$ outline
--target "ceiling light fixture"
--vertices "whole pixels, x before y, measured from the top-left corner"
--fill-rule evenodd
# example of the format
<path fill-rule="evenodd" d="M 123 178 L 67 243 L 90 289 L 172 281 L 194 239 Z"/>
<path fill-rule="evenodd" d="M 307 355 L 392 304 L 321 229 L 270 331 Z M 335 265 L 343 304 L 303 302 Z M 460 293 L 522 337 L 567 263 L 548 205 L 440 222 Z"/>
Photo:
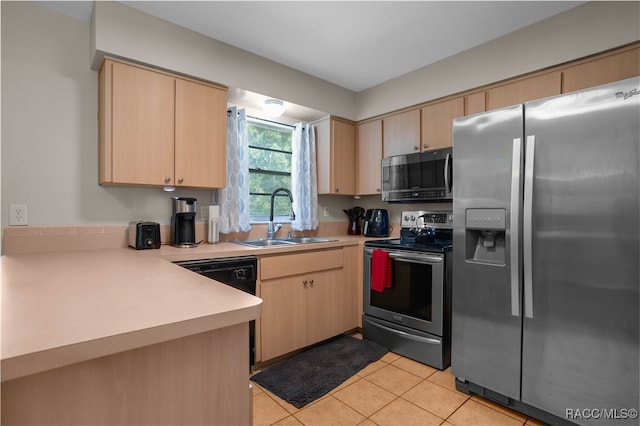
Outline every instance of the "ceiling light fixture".
<path fill-rule="evenodd" d="M 283 101 L 274 99 L 265 99 L 263 109 L 266 115 L 270 117 L 277 117 L 283 114 L 285 109 Z"/>

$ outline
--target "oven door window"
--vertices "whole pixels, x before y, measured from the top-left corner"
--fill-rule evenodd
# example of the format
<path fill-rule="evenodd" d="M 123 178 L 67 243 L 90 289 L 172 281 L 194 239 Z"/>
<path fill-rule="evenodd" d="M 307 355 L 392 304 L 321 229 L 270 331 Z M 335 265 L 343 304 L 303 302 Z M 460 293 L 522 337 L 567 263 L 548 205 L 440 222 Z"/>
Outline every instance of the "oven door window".
<path fill-rule="evenodd" d="M 432 265 L 428 264 L 394 259 L 392 263 L 392 279 L 390 288 L 385 288 L 383 292 L 378 292 L 370 289 L 370 305 L 382 309 L 431 322 L 432 318 L 433 276 Z"/>

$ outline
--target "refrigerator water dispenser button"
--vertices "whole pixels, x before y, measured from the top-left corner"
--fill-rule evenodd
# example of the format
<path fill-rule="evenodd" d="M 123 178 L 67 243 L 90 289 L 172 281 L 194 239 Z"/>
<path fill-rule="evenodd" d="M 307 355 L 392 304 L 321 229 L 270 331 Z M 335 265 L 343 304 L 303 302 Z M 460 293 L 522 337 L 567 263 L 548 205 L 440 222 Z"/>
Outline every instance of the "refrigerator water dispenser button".
<path fill-rule="evenodd" d="M 506 209 L 468 209 L 466 212 L 466 225 L 467 229 L 492 230 L 505 230 L 506 213 Z"/>

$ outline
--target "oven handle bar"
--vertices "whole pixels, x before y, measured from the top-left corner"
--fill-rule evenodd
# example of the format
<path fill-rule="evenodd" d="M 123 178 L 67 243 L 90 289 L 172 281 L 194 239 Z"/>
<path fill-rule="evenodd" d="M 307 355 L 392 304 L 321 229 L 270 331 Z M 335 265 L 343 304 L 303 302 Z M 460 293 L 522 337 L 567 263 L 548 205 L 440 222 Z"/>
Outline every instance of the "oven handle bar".
<path fill-rule="evenodd" d="M 382 330 L 403 336 L 405 338 L 419 342 L 424 343 L 424 342 L 432 344 L 441 344 L 440 340 L 418 336 L 399 330 L 390 328 L 376 323 L 372 321 L 369 321 L 368 324 L 372 325 Z"/>
<path fill-rule="evenodd" d="M 442 263 L 443 259 L 441 256 L 435 255 L 426 254 L 422 252 L 418 253 L 413 253 L 406 251 L 401 252 L 391 251 L 387 251 L 390 258 L 401 261 L 414 262 L 430 264 L 435 264 Z M 366 254 L 371 255 L 374 249 L 372 248 L 366 248 L 365 251 Z"/>
<path fill-rule="evenodd" d="M 397 260 L 403 261 L 423 263 L 432 264 L 438 264 L 443 262 L 442 256 L 430 254 L 425 254 L 424 252 L 414 253 L 407 251 L 400 252 L 396 251 L 390 251 L 384 250 L 388 252 L 390 258 Z M 372 255 L 374 248 L 365 248 L 365 254 Z"/>
<path fill-rule="evenodd" d="M 389 257 L 396 260 L 403 261 L 425 263 L 442 263 L 442 258 L 440 257 L 429 255 L 419 254 L 415 254 L 401 253 L 403 254 L 395 253 L 389 253 Z"/>

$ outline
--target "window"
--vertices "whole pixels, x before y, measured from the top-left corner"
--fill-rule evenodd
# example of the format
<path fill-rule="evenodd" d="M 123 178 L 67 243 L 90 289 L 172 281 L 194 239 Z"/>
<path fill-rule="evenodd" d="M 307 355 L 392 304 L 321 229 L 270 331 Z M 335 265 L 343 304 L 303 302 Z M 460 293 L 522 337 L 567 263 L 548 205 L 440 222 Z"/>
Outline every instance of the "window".
<path fill-rule="evenodd" d="M 280 186 L 291 190 L 291 178 L 292 142 L 293 126 L 276 123 L 251 117 L 247 117 L 247 126 L 249 149 L 250 208 L 251 221 L 267 221 L 270 213 L 270 197 L 272 192 Z M 274 217 L 279 216 L 278 221 L 287 221 L 289 217 L 290 206 L 289 199 L 285 194 L 277 194 L 274 205 Z"/>

